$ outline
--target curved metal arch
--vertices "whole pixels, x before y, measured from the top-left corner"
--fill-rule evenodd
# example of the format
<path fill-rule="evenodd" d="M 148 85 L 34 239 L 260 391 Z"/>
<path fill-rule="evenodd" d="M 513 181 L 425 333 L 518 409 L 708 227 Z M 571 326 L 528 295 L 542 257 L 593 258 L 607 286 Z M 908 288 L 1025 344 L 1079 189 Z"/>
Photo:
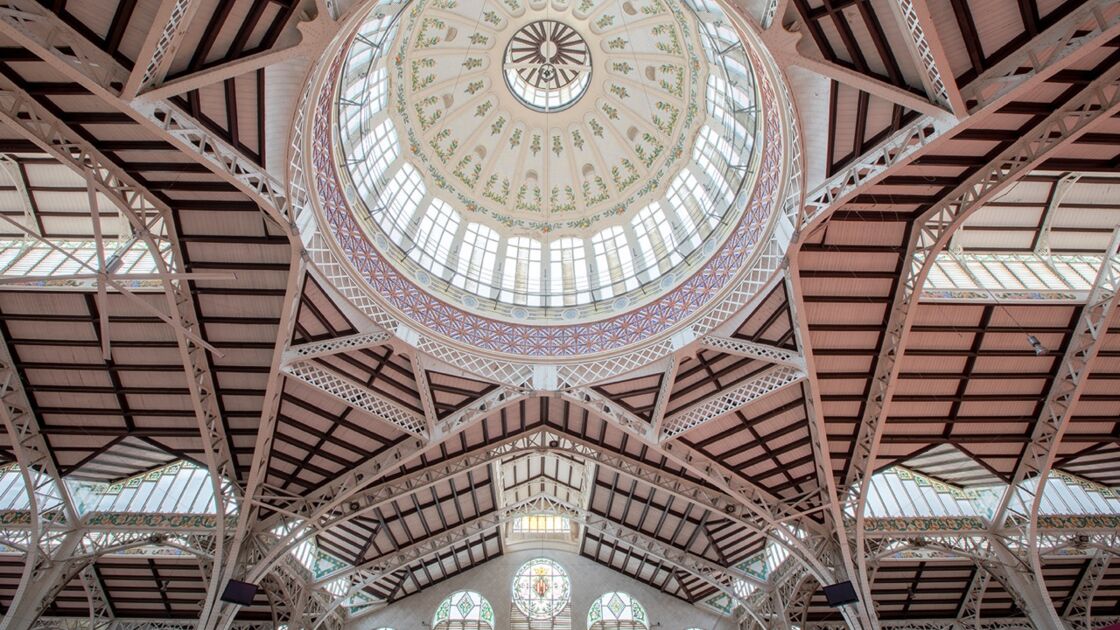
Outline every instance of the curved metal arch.
<path fill-rule="evenodd" d="M 109 199 L 129 222 L 137 236 L 154 252 L 162 251 L 152 230 L 154 220 L 159 220 L 172 249 L 175 260 L 183 260 L 170 207 L 142 186 L 15 85 L 6 79 L 0 82 L 0 102 L 3 106 L 3 119 L 24 136 L 61 163 L 86 179 L 89 186 L 92 212 L 97 208 L 95 191 Z M 201 327 L 186 283 L 173 281 L 168 261 L 158 254 L 152 256 L 163 285 L 168 312 L 156 314 L 174 330 L 183 365 L 188 369 L 187 383 L 202 441 L 204 457 L 214 489 L 214 498 L 217 514 L 225 514 L 241 501 L 242 492 L 218 405 L 207 352 L 218 352 L 200 336 Z M 225 519 L 218 517 L 216 537 L 223 542 L 215 548 L 215 562 L 221 566 L 224 552 Z M 108 275 L 103 275 L 101 280 L 142 304 L 147 305 Z M 219 572 L 211 574 L 207 601 L 211 602 L 217 596 Z"/>
<path fill-rule="evenodd" d="M 860 426 L 845 487 L 856 492 L 854 539 L 851 543 L 859 574 L 859 589 L 864 600 L 871 601 L 866 555 L 862 551 L 866 544 L 865 528 L 866 502 L 871 480 L 871 468 L 877 456 L 888 410 L 901 364 L 900 360 L 913 318 L 921 287 L 937 253 L 946 246 L 952 233 L 974 212 L 1001 190 L 1027 173 L 1054 151 L 1068 144 L 1086 131 L 1088 127 L 1120 110 L 1120 68 L 1112 68 L 1059 108 L 925 213 L 913 229 L 904 260 L 903 277 L 896 293 L 863 420 Z M 872 630 L 878 626 L 877 619 L 872 619 Z"/>
<path fill-rule="evenodd" d="M 815 551 L 802 539 L 801 534 L 790 527 L 787 522 L 801 520 L 809 536 L 819 535 L 822 539 L 827 536 L 816 523 L 806 523 L 805 515 L 795 513 L 786 505 L 763 489 L 740 478 L 709 458 L 680 442 L 663 443 L 649 433 L 649 424 L 629 412 L 613 401 L 588 387 L 560 394 L 562 398 L 592 413 L 626 432 L 671 461 L 710 483 L 724 495 L 717 502 L 726 514 L 743 519 L 746 514 L 752 515 L 763 524 L 767 538 L 786 548 L 797 561 L 803 563 L 823 583 L 833 583 L 835 577 Z M 759 529 L 756 522 L 751 528 Z"/>

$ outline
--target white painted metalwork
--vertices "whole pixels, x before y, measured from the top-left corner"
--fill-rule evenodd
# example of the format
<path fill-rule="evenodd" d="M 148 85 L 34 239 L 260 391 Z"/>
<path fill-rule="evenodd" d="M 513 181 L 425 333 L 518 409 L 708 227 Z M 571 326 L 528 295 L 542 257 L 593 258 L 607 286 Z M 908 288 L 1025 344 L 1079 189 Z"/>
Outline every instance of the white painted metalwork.
<path fill-rule="evenodd" d="M 130 74 L 121 94 L 123 99 L 130 99 L 148 87 L 162 81 L 182 41 L 183 36 L 193 17 L 201 3 L 196 0 L 162 0 L 151 29 L 148 34 L 136 58 L 140 60 L 148 60 L 147 64 L 138 63 Z M 156 28 L 162 24 L 162 28 Z"/>
<path fill-rule="evenodd" d="M 354 351 L 384 345 L 393 337 L 385 332 L 367 332 L 341 337 L 336 337 L 325 340 L 290 346 L 284 352 L 283 362 L 286 364 Z"/>
<path fill-rule="evenodd" d="M 1043 411 L 1034 426 L 1031 437 L 1008 486 L 994 512 L 991 523 L 993 528 L 1001 529 L 1005 526 L 1022 531 L 1031 555 L 1030 587 L 1046 605 L 1027 613 L 1040 616 L 1041 623 L 1060 624 L 1060 620 L 1048 595 L 1039 555 L 1037 551 L 1039 514 L 1047 481 L 1058 453 L 1058 448 L 1078 400 L 1088 380 L 1092 365 L 1102 345 L 1120 293 L 1120 228 L 1114 234 L 1088 302 L 1080 314 L 1064 356 L 1042 407 Z"/>
<path fill-rule="evenodd" d="M 1094 626 L 1092 611 L 1092 606 L 1095 594 L 1106 574 L 1109 566 L 1113 559 L 1114 553 L 1098 551 L 1090 559 L 1081 577 L 1074 586 L 1063 618 L 1073 630 L 1091 630 Z"/>
<path fill-rule="evenodd" d="M 976 125 L 1011 100 L 1014 95 L 1025 93 L 1051 76 L 1092 52 L 1120 33 L 1120 6 L 1111 0 L 1090 0 L 1062 18 L 1017 51 L 986 70 L 961 91 L 965 102 L 975 101 L 966 120 L 959 125 L 948 119 L 923 116 L 894 134 L 828 179 L 807 195 L 798 222 L 798 234 L 803 235 L 812 231 L 863 188 L 879 181 L 896 168 L 911 162 L 930 147 L 949 137 L 951 132 Z"/>
<path fill-rule="evenodd" d="M 922 73 L 921 78 L 927 92 L 931 97 L 958 117 L 967 116 L 967 108 L 955 84 L 948 58 L 942 46 L 925 0 L 895 0 L 887 4 L 910 37 L 905 41 Z"/>
<path fill-rule="evenodd" d="M 417 437 L 426 438 L 428 434 L 425 418 L 372 391 L 365 386 L 324 367 L 309 361 L 299 361 L 284 366 L 283 372 L 379 420 Z"/>
<path fill-rule="evenodd" d="M 1064 199 L 1081 178 L 1081 173 L 1064 173 L 1053 186 L 1043 216 L 1043 220 L 1039 228 L 1034 251 L 1040 256 L 1047 256 L 1051 255 L 1050 246 L 1050 239 L 1051 229 L 1056 213 Z"/>
<path fill-rule="evenodd" d="M 263 554 L 262 549 L 274 538 L 260 536 L 261 531 L 272 531 L 258 529 L 261 506 L 269 504 L 254 499 L 262 492 L 262 486 L 267 475 L 275 434 L 281 397 L 284 389 L 284 379 L 280 373 L 285 351 L 289 347 L 301 302 L 300 296 L 306 276 L 304 262 L 299 252 L 292 247 L 289 272 L 285 293 L 285 307 L 281 313 L 265 395 L 249 474 L 246 483 L 245 501 L 240 504 L 236 527 L 233 532 L 224 566 L 215 566 L 214 573 L 220 575 L 219 582 L 224 585 L 230 579 L 243 575 L 247 567 Z M 222 603 L 209 592 L 207 602 L 200 614 L 199 630 L 218 627 L 229 628 L 233 621 L 234 610 L 229 606 L 222 612 Z M 270 583 L 279 588 L 287 582 L 280 576 L 268 576 Z"/>
<path fill-rule="evenodd" d="M 835 578 L 834 563 L 828 563 L 824 552 L 830 547 L 829 540 L 830 534 L 822 530 L 819 524 L 806 518 L 806 514 L 797 512 L 767 491 L 751 483 L 695 449 L 678 440 L 660 441 L 656 435 L 652 435 L 649 424 L 591 388 L 581 388 L 561 393 L 562 398 L 590 411 L 653 449 L 659 454 L 705 480 L 727 496 L 714 502 L 722 507 L 725 514 L 750 520 L 759 519 L 770 539 L 788 548 L 792 557 L 804 564 L 821 583 L 831 584 Z M 803 532 L 794 528 L 794 524 L 803 528 Z"/>
<path fill-rule="evenodd" d="M 1073 141 L 1099 120 L 1112 116 L 1120 107 L 1120 68 L 1115 68 L 1101 76 L 986 165 L 978 170 L 922 216 L 913 229 L 903 261 L 903 276 L 898 286 L 877 360 L 870 393 L 858 431 L 844 488 L 855 494 L 856 526 L 852 552 L 860 567 L 863 598 L 871 599 L 863 550 L 865 508 L 871 472 L 878 450 L 900 366 L 900 361 L 915 311 L 914 307 L 933 261 L 965 218 L 979 208 L 1001 190 L 1027 173 L 1054 151 Z"/>
<path fill-rule="evenodd" d="M 723 592 L 741 605 L 741 600 L 734 587 L 734 579 L 756 581 L 753 576 L 717 564 L 656 540 L 609 520 L 586 511 L 579 506 L 543 494 L 509 505 L 434 535 L 418 543 L 404 547 L 393 553 L 358 566 L 341 574 L 323 577 L 324 582 L 345 578 L 348 587 L 345 595 L 336 599 L 329 610 L 342 606 L 347 600 L 378 581 L 415 562 L 450 548 L 480 534 L 499 528 L 521 516 L 546 514 L 559 515 L 581 524 L 588 529 L 621 541 L 664 562 L 671 564 Z M 310 627 L 318 628 L 320 623 L 315 623 Z"/>
<path fill-rule="evenodd" d="M 86 593 L 89 607 L 89 630 L 108 630 L 112 626 L 113 618 L 111 605 L 95 566 L 91 563 L 85 566 L 79 573 L 81 583 Z"/>
<path fill-rule="evenodd" d="M 721 390 L 666 418 L 659 440 L 666 441 L 702 424 L 715 419 L 805 379 L 806 375 L 803 370 L 785 365 L 779 365 L 768 369 L 734 386 Z"/>
<path fill-rule="evenodd" d="M 991 577 L 990 573 L 981 567 L 977 566 L 972 579 L 969 584 L 959 612 L 957 618 L 960 622 L 976 629 L 980 629 L 982 601 Z"/>
<path fill-rule="evenodd" d="M 787 273 L 785 288 L 790 304 L 791 326 L 808 378 L 803 385 L 806 417 L 813 446 L 813 461 L 819 485 L 820 500 L 825 509 L 821 512 L 828 534 L 818 543 L 822 553 L 831 559 L 837 581 L 853 580 L 857 574 L 856 565 L 848 542 L 850 535 L 847 528 L 852 525 L 846 519 L 834 471 L 830 443 L 821 409 L 820 387 L 815 378 L 816 373 L 807 320 L 800 275 L 795 256 Z M 875 614 L 871 603 L 861 602 L 856 606 L 843 607 L 841 613 L 853 629 L 871 625 L 867 619 Z M 802 593 L 799 599 L 788 600 L 799 607 L 800 615 L 791 617 L 798 620 L 803 617 L 811 595 Z M 810 582 L 807 571 L 799 571 L 801 583 Z M 787 608 L 786 619 L 791 618 Z"/>
<path fill-rule="evenodd" d="M 128 83 L 131 75 L 114 58 L 65 23 L 48 8 L 33 0 L 3 0 L 0 4 L 0 31 L 31 51 L 64 75 L 80 84 L 141 124 L 144 128 L 178 148 L 251 197 L 284 231 L 290 231 L 284 187 L 280 181 L 201 124 L 166 101 L 133 101 L 121 97 L 120 88 Z M 171 33 L 171 41 L 178 37 Z"/>
<path fill-rule="evenodd" d="M 98 193 L 109 199 L 130 222 L 150 251 L 160 250 L 149 228 L 149 214 L 161 215 L 175 262 L 183 260 L 171 215 L 171 209 L 159 198 L 141 186 L 131 177 L 38 104 L 27 94 L 9 85 L 0 92 L 0 101 L 6 121 L 23 135 L 61 163 L 89 180 Z M 219 408 L 207 352 L 220 353 L 202 338 L 197 311 L 187 283 L 173 280 L 168 275 L 172 273 L 163 257 L 155 256 L 155 260 L 162 279 L 168 313 L 155 313 L 174 330 L 182 362 L 188 371 L 186 380 L 202 441 L 203 457 L 209 471 L 218 513 L 226 514 L 239 504 L 242 492 Z M 224 519 L 218 518 L 216 536 L 221 543 L 215 548 L 215 563 L 221 566 L 225 544 Z M 209 595 L 215 597 L 218 589 L 216 572 L 211 575 Z M 131 294 L 119 284 L 111 284 L 127 296 Z M 132 296 L 141 304 L 152 307 Z"/>
<path fill-rule="evenodd" d="M 699 343 L 701 347 L 739 356 L 753 358 L 773 363 L 804 369 L 804 360 L 798 351 L 762 343 L 754 342 L 748 340 L 712 335 L 706 335 L 700 339 Z"/>
<path fill-rule="evenodd" d="M 50 596 L 68 581 L 67 564 L 62 561 L 73 554 L 80 540 L 80 518 L 77 508 L 58 471 L 48 444 L 39 431 L 39 426 L 8 348 L 6 339 L 0 339 L 0 418 L 11 441 L 11 447 L 23 478 L 27 504 L 30 515 L 23 570 L 16 590 L 0 625 L 3 630 L 15 630 L 29 627 L 52 600 Z"/>
<path fill-rule="evenodd" d="M 662 375 L 651 416 L 651 425 L 653 434 L 660 435 L 675 381 L 681 363 L 675 356 L 671 356 Z"/>

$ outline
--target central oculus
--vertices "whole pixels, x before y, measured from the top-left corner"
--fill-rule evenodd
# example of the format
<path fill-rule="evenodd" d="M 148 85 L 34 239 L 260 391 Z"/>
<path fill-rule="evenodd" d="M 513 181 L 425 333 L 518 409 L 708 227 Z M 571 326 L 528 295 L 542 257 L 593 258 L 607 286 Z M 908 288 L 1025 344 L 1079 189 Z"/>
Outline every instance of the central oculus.
<path fill-rule="evenodd" d="M 525 25 L 515 32 L 505 50 L 503 68 L 507 86 L 520 102 L 536 111 L 549 112 L 562 111 L 580 100 L 590 84 L 591 72 L 590 50 L 586 40 L 573 28 L 557 20 L 543 19 Z"/>

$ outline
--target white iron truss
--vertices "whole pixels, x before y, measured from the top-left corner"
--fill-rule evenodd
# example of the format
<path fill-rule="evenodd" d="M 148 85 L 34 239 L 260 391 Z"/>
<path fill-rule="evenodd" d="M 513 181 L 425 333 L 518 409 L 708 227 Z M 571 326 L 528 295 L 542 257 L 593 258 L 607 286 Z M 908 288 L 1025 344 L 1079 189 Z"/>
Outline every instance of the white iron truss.
<path fill-rule="evenodd" d="M 284 231 L 290 232 L 287 199 L 281 182 L 218 136 L 165 100 L 134 100 L 124 90 L 132 76 L 119 62 L 64 22 L 47 7 L 33 0 L 2 0 L 0 4 L 0 31 L 34 53 L 68 78 L 78 83 L 139 123 L 143 128 L 170 143 L 252 198 Z M 180 16 L 177 22 L 167 22 L 171 29 L 159 66 L 168 61 L 166 54 L 180 37 L 176 34 L 195 2 L 188 2 L 182 11 L 175 7 L 172 14 Z M 149 78 L 160 78 L 158 69 Z"/>
<path fill-rule="evenodd" d="M 150 251 L 160 251 L 154 236 L 150 231 L 148 216 L 153 213 L 161 216 L 176 261 L 183 260 L 175 232 L 171 209 L 159 198 L 143 187 L 26 94 L 7 84 L 0 92 L 0 106 L 5 120 L 48 154 L 87 179 L 97 192 L 109 199 L 128 220 L 139 237 L 146 242 Z M 220 410 L 207 352 L 218 352 L 203 339 L 199 319 L 188 283 L 171 279 L 173 271 L 162 257 L 154 256 L 162 280 L 168 311 L 155 313 L 174 330 L 183 365 L 187 370 L 187 383 L 202 442 L 203 458 L 209 471 L 218 513 L 223 515 L 240 503 L 242 492 Z M 220 567 L 224 551 L 224 519 L 219 518 L 217 537 L 223 542 L 215 551 L 215 561 Z M 211 576 L 210 594 L 217 593 L 217 574 Z M 113 285 L 126 296 L 130 295 L 121 285 Z"/>
<path fill-rule="evenodd" d="M 284 363 L 286 364 L 368 348 L 384 345 L 392 338 L 387 332 L 370 332 L 368 333 L 359 333 L 349 336 L 333 338 L 325 340 L 290 346 L 284 354 Z"/>
<path fill-rule="evenodd" d="M 992 518 L 992 528 L 1001 530 L 1007 528 L 1019 532 L 1031 551 L 1030 572 L 1026 574 L 1031 590 L 1037 592 L 1042 600 L 1033 614 L 1042 616 L 1040 624 L 1060 624 L 1060 619 L 1048 595 L 1039 552 L 1039 513 L 1047 480 L 1053 467 L 1063 435 L 1068 427 L 1075 407 L 1086 384 L 1116 308 L 1120 285 L 1120 229 L 1114 234 L 1087 303 L 1080 314 L 1064 356 L 1060 360 L 1057 372 L 1024 452 Z"/>
<path fill-rule="evenodd" d="M 136 58 L 141 60 L 148 59 L 146 64 L 138 63 L 131 73 L 122 90 L 121 97 L 126 100 L 130 99 L 151 86 L 162 81 L 172 60 L 193 17 L 201 3 L 197 0 L 162 0 L 153 22 L 156 25 L 163 24 L 162 28 L 151 28 Z"/>
<path fill-rule="evenodd" d="M 1063 619 L 1070 627 L 1076 630 L 1091 630 L 1094 626 L 1092 607 L 1095 594 L 1111 563 L 1114 555 L 1120 554 L 1120 550 L 1109 552 L 1097 550 L 1089 560 L 1087 567 L 1073 589 Z"/>
<path fill-rule="evenodd" d="M 967 109 L 951 73 L 951 67 L 937 34 L 926 0 L 895 0 L 888 4 L 910 37 L 905 41 L 922 73 L 921 77 L 924 86 L 933 99 L 958 117 L 967 116 Z"/>
<path fill-rule="evenodd" d="M 284 366 L 283 373 L 301 381 L 382 422 L 419 438 L 426 439 L 428 433 L 425 418 L 378 394 L 361 384 L 318 364 L 308 361 L 298 361 Z"/>
<path fill-rule="evenodd" d="M 951 235 L 970 214 L 981 207 L 998 192 L 1028 173 L 1056 150 L 1073 141 L 1099 120 L 1107 119 L 1120 109 L 1120 68 L 1113 68 L 1102 75 L 965 181 L 929 210 L 915 223 L 903 261 L 903 274 L 896 293 L 876 363 L 870 393 L 858 431 L 844 487 L 854 494 L 856 524 L 851 553 L 859 562 L 861 596 L 869 601 L 871 596 L 866 571 L 866 557 L 863 552 L 865 507 L 874 466 L 900 367 L 900 361 L 914 316 L 921 288 L 937 254 L 946 247 Z"/>
<path fill-rule="evenodd" d="M 732 412 L 789 386 L 806 379 L 806 373 L 801 369 L 783 365 L 779 365 L 765 370 L 735 386 L 722 390 L 703 399 L 681 411 L 665 419 L 659 440 L 664 441 L 672 439 L 683 433 L 704 423 Z"/>
<path fill-rule="evenodd" d="M 48 444 L 39 429 L 39 420 L 35 416 L 5 339 L 0 338 L 0 408 L 0 415 L 23 479 L 30 512 L 29 527 L 26 541 L 22 546 L 25 551 L 24 565 L 17 589 L 0 626 L 4 630 L 28 628 L 50 602 L 49 596 L 54 586 L 70 576 L 64 571 L 66 564 L 63 560 L 73 555 L 81 539 L 80 520 L 77 508 L 60 475 Z"/>
<path fill-rule="evenodd" d="M 974 126 L 1009 102 L 1014 95 L 1026 93 L 1059 71 L 1094 51 L 1120 33 L 1120 6 L 1111 0 L 1090 0 L 1062 18 L 1017 51 L 986 70 L 964 88 L 961 95 L 965 102 L 975 101 L 966 120 L 958 123 L 946 117 L 923 116 L 890 136 L 806 195 L 798 223 L 798 235 L 808 234 L 862 189 L 879 181 L 895 169 L 911 162 L 934 145 L 965 128 Z"/>

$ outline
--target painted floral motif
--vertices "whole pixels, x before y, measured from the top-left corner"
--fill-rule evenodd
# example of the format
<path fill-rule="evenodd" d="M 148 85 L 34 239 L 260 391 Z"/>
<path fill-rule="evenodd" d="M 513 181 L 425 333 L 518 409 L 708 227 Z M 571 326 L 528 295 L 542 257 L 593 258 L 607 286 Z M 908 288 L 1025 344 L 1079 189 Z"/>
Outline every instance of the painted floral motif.
<path fill-rule="evenodd" d="M 582 150 L 585 145 L 585 142 L 579 130 L 572 131 L 571 136 L 573 145 Z"/>

